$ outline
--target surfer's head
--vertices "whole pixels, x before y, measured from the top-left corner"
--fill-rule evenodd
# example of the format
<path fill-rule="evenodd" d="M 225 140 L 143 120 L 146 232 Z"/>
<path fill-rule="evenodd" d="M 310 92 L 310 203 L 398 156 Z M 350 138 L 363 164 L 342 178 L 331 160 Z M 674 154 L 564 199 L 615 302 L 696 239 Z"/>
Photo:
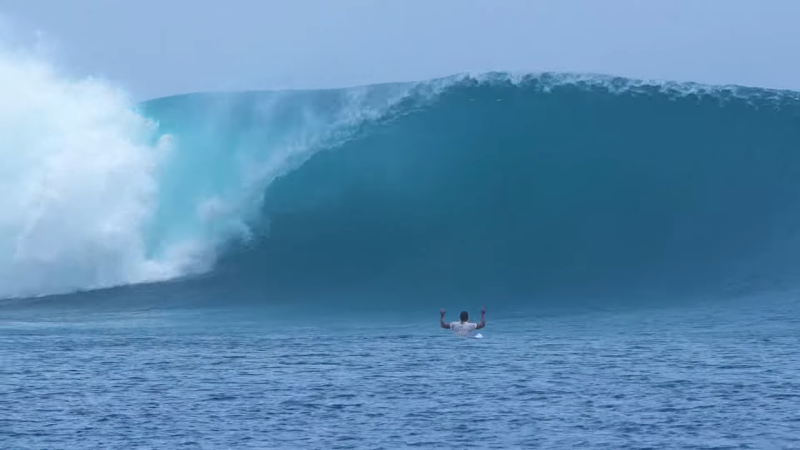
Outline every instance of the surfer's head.
<path fill-rule="evenodd" d="M 463 322 L 467 322 L 469 318 L 468 312 L 466 311 L 462 311 L 460 314 L 460 320 Z"/>

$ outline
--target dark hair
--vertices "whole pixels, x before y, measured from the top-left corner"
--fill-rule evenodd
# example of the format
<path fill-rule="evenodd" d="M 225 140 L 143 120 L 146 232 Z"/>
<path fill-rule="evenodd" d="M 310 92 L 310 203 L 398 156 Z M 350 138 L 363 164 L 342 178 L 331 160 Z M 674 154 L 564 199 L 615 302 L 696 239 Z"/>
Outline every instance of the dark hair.
<path fill-rule="evenodd" d="M 466 322 L 467 321 L 469 316 L 467 311 L 462 311 L 460 314 L 460 319 L 462 322 Z"/>

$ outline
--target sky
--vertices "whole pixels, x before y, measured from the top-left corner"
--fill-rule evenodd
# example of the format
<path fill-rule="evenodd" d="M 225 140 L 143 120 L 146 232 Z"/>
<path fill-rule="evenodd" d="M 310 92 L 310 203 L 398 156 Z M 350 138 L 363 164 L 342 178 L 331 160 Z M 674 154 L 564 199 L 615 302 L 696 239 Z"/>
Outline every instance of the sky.
<path fill-rule="evenodd" d="M 141 0 L 131 1 L 93 0 L 0 0 L 0 36 L 9 44 L 43 43 L 55 63 L 73 77 L 94 76 L 108 79 L 129 91 L 138 100 L 197 91 L 342 87 L 383 82 L 419 80 L 465 72 L 504 71 L 556 71 L 618 75 L 639 78 L 741 85 L 800 90 L 800 0 L 273 0 Z"/>

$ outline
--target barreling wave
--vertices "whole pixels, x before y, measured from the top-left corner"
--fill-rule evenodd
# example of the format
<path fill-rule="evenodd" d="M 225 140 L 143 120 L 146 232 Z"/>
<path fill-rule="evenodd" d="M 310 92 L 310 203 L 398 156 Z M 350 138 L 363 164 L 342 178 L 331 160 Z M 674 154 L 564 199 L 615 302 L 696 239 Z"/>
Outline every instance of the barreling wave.
<path fill-rule="evenodd" d="M 629 292 L 686 292 L 695 289 L 741 289 L 791 281 L 797 269 L 800 181 L 800 104 L 795 93 L 743 88 L 648 82 L 595 76 L 491 74 L 438 80 L 434 96 L 410 94 L 380 120 L 369 122 L 346 143 L 315 154 L 296 169 L 271 182 L 260 202 L 260 239 L 225 256 L 217 268 L 224 281 L 254 283 L 260 289 L 321 294 L 352 292 L 522 296 L 565 292 L 587 295 Z"/>
<path fill-rule="evenodd" d="M 491 74 L 333 90 L 196 94 L 162 98 L 134 106 L 117 92 L 96 81 L 66 82 L 44 69 L 0 59 L 2 99 L 0 107 L 0 153 L 4 171 L 0 226 L 0 297 L 39 295 L 166 280 L 205 273 L 204 282 L 223 288 L 247 286 L 263 291 L 321 294 L 357 292 L 528 294 L 563 290 L 584 292 L 742 285 L 792 275 L 797 266 L 798 197 L 800 193 L 800 101 L 795 93 L 744 88 L 649 82 L 597 76 L 554 74 L 525 75 Z"/>

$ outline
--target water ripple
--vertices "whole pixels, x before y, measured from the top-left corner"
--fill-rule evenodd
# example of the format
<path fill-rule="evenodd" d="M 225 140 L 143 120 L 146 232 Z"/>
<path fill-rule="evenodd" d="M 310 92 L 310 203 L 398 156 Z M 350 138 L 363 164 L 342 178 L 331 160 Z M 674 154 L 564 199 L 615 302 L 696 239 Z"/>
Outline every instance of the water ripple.
<path fill-rule="evenodd" d="M 357 449 L 440 448 L 576 448 L 653 449 L 800 448 L 800 380 L 799 336 L 778 328 L 753 329 L 749 317 L 746 334 L 730 320 L 687 325 L 681 333 L 674 322 L 639 327 L 625 318 L 577 331 L 574 322 L 549 318 L 529 332 L 510 331 L 493 321 L 481 341 L 459 339 L 434 328 L 419 328 L 416 334 L 388 327 L 351 333 L 297 332 L 209 334 L 197 333 L 150 336 L 76 332 L 7 333 L 0 342 L 0 447 L 9 449 L 170 448 L 202 449 L 327 448 Z"/>

